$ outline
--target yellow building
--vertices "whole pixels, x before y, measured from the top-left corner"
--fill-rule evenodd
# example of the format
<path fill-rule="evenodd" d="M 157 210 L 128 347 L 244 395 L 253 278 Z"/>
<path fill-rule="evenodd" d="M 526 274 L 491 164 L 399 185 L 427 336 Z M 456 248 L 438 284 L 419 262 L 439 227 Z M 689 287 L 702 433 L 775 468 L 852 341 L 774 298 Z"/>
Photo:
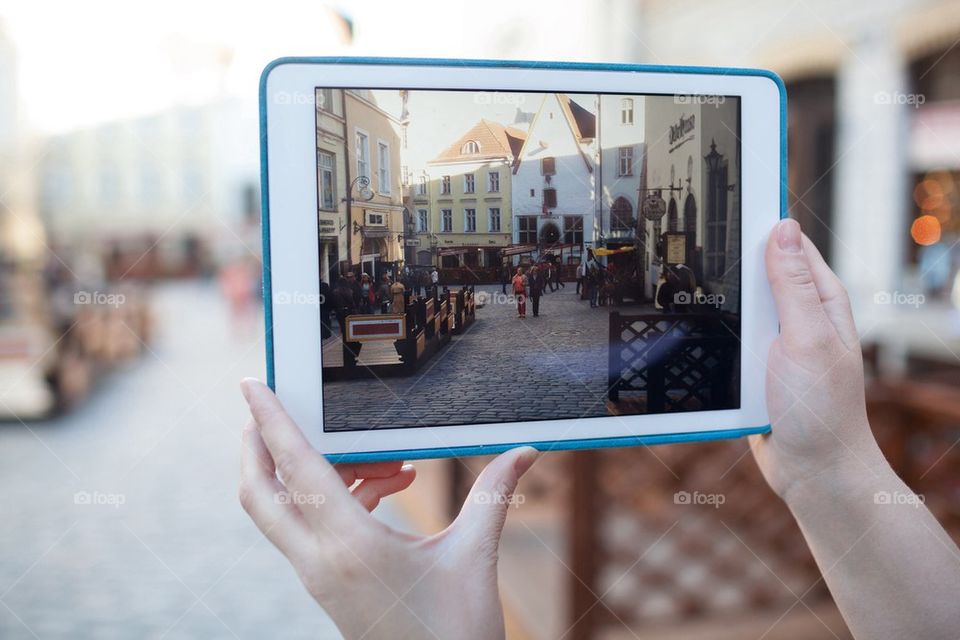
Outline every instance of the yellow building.
<path fill-rule="evenodd" d="M 343 181 L 347 214 L 345 229 L 347 255 L 340 257 L 352 266 L 378 277 L 384 272 L 397 266 L 403 259 L 403 211 L 401 185 L 401 157 L 402 126 L 399 118 L 382 109 L 371 92 L 358 89 L 345 90 L 345 117 L 348 140 L 346 174 Z"/>
<path fill-rule="evenodd" d="M 418 263 L 423 264 L 428 260 L 445 267 L 468 266 L 495 267 L 500 265 L 500 250 L 510 244 L 512 235 L 511 185 L 512 165 L 525 137 L 524 132 L 492 121 L 481 120 L 428 164 L 429 176 L 423 176 L 415 186 L 413 219 L 418 247 Z"/>

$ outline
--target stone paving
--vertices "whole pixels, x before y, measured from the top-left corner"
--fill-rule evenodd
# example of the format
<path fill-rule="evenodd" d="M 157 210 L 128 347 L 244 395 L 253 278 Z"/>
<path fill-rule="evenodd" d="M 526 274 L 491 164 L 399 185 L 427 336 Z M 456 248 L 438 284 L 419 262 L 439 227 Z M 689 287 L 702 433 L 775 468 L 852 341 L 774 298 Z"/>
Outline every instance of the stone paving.
<path fill-rule="evenodd" d="M 0 468 L 3 474 L 0 513 L 0 638 L 128 639 L 137 638 L 339 638 L 340 634 L 303 588 L 285 559 L 265 540 L 237 503 L 240 432 L 248 415 L 237 385 L 244 375 L 263 376 L 264 353 L 261 321 L 240 334 L 232 332 L 216 286 L 189 283 L 164 286 L 155 291 L 157 337 L 146 356 L 104 379 L 87 403 L 65 416 L 42 422 L 0 424 Z M 390 499 L 376 511 L 381 518 L 404 526 Z M 0 398 L 18 390 L 0 390 Z"/>
<path fill-rule="evenodd" d="M 590 417 L 606 415 L 607 348 L 609 307 L 592 308 L 575 294 L 575 284 L 567 283 L 566 287 L 542 297 L 539 317 L 532 316 L 532 301 L 527 302 L 527 320 L 518 320 L 513 296 L 501 296 L 499 285 L 478 287 L 478 296 L 487 296 L 488 303 L 476 311 L 476 322 L 412 376 L 356 381 L 342 381 L 324 384 L 325 423 L 329 430 L 370 429 L 429 424 L 454 424 L 546 419 L 554 417 Z M 637 313 L 642 307 L 630 306 L 630 312 Z"/>

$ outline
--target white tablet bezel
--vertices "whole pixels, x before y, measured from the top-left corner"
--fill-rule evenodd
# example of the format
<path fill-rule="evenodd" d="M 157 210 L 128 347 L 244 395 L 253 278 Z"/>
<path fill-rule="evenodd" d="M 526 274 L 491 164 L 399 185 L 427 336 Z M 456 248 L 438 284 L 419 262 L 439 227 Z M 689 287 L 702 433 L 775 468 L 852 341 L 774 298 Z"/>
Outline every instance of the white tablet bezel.
<path fill-rule="evenodd" d="M 781 89 L 771 76 L 717 73 L 486 67 L 461 65 L 383 64 L 292 61 L 271 65 L 265 72 L 261 100 L 266 163 L 264 203 L 269 213 L 269 261 L 270 307 L 274 389 L 287 410 L 318 450 L 330 454 L 431 449 L 438 457 L 458 448 L 533 442 L 557 442 L 557 448 L 565 448 L 563 443 L 598 439 L 684 433 L 707 433 L 768 426 L 769 420 L 765 403 L 765 366 L 768 349 L 779 329 L 763 265 L 763 249 L 767 234 L 781 216 Z M 316 304 L 276 304 L 278 294 L 302 300 L 319 300 L 317 190 L 314 89 L 322 87 L 468 89 L 498 91 L 685 94 L 737 96 L 741 98 L 741 398 L 740 409 L 490 424 L 382 429 L 345 432 L 324 432 L 320 350 L 320 317 Z"/>

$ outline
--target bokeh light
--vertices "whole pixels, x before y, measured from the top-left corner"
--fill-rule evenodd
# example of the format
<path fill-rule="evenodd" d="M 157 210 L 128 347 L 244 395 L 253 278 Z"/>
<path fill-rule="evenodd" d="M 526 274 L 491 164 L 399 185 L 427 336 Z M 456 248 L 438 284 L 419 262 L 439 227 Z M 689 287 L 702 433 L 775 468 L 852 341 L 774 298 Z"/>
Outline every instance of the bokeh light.
<path fill-rule="evenodd" d="M 941 227 L 940 222 L 935 215 L 924 214 L 915 219 L 911 227 L 911 236 L 916 243 L 923 246 L 928 246 L 937 243 L 941 237 Z"/>

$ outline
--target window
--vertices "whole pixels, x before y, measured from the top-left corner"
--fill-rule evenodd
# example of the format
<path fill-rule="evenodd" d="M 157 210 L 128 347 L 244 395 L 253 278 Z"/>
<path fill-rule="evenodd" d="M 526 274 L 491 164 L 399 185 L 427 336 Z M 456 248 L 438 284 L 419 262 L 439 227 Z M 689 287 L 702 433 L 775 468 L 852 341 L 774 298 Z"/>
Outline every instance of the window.
<path fill-rule="evenodd" d="M 355 151 L 357 166 L 357 176 L 370 177 L 369 139 L 366 134 L 358 130 L 355 135 Z"/>
<path fill-rule="evenodd" d="M 556 189 L 552 188 L 545 188 L 543 191 L 543 207 L 548 209 L 557 207 L 557 198 Z"/>
<path fill-rule="evenodd" d="M 321 209 L 336 209 L 335 172 L 335 155 L 324 151 L 318 151 L 319 178 L 319 203 Z"/>
<path fill-rule="evenodd" d="M 407 165 L 401 165 L 401 178 L 403 186 L 409 186 L 410 180 L 409 169 Z"/>
<path fill-rule="evenodd" d="M 427 195 L 427 175 L 420 175 L 416 190 L 416 195 L 423 196 Z"/>
<path fill-rule="evenodd" d="M 535 197 L 535 189 L 530 188 L 530 198 Z"/>
<path fill-rule="evenodd" d="M 488 192 L 500 192 L 500 175 L 498 171 L 492 171 L 488 173 Z"/>
<path fill-rule="evenodd" d="M 464 208 L 464 228 L 465 232 L 476 232 L 476 208 Z"/>
<path fill-rule="evenodd" d="M 541 159 L 541 174 L 545 176 L 551 176 L 556 174 L 555 158 L 554 157 L 545 157 Z"/>
<path fill-rule="evenodd" d="M 464 155 L 480 154 L 480 146 L 478 142 L 474 140 L 465 142 L 461 149 L 461 153 Z"/>
<path fill-rule="evenodd" d="M 475 177 L 473 173 L 469 174 L 464 174 L 464 193 L 471 194 L 475 192 Z"/>
<path fill-rule="evenodd" d="M 428 209 L 417 209 L 417 231 L 423 233 L 428 232 Z"/>
<path fill-rule="evenodd" d="M 441 195 L 449 195 L 451 192 L 451 180 L 449 174 L 441 177 L 441 189 L 440 191 Z"/>
<path fill-rule="evenodd" d="M 633 175 L 633 165 L 634 151 L 632 146 L 619 147 L 618 176 L 621 177 Z"/>
<path fill-rule="evenodd" d="M 623 231 L 632 229 L 634 224 L 632 204 L 627 199 L 621 196 L 616 199 L 611 207 L 611 229 L 616 230 Z"/>
<path fill-rule="evenodd" d="M 583 216 L 565 216 L 563 224 L 564 228 L 564 242 L 578 246 L 583 244 Z"/>
<path fill-rule="evenodd" d="M 632 125 L 634 122 L 634 101 L 630 98 L 625 98 L 621 100 L 621 125 Z"/>
<path fill-rule="evenodd" d="M 500 208 L 488 208 L 488 232 L 501 232 L 501 213 Z"/>
<path fill-rule="evenodd" d="M 322 88 L 317 90 L 317 105 L 320 110 L 336 115 L 338 111 L 338 106 L 334 100 L 334 90 L 329 88 Z"/>
<path fill-rule="evenodd" d="M 389 146 L 382 141 L 378 143 L 378 184 L 380 193 L 390 193 L 390 157 Z"/>
<path fill-rule="evenodd" d="M 708 183 L 709 187 L 706 217 L 706 227 L 705 267 L 706 277 L 723 278 L 726 271 L 727 209 L 728 177 L 728 163 L 722 160 L 718 164 L 717 169 L 708 173 Z"/>
<path fill-rule="evenodd" d="M 366 224 L 370 226 L 385 226 L 385 214 L 378 212 L 366 212 Z"/>
<path fill-rule="evenodd" d="M 452 209 L 441 209 L 441 232 L 452 232 Z"/>
<path fill-rule="evenodd" d="M 522 244 L 537 244 L 537 216 L 518 216 L 518 241 Z"/>

